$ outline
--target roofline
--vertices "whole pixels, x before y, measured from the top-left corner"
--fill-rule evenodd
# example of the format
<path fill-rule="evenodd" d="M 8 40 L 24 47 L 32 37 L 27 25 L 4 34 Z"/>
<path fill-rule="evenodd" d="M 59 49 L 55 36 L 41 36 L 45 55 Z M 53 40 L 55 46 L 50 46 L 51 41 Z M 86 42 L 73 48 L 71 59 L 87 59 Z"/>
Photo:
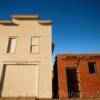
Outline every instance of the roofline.
<path fill-rule="evenodd" d="M 39 24 L 49 25 L 53 23 L 52 22 L 51 20 L 39 20 L 39 22 L 38 20 Z"/>
<path fill-rule="evenodd" d="M 12 17 L 11 15 L 12 19 L 25 20 L 38 20 L 38 23 L 42 25 L 51 25 L 52 23 L 52 21 L 50 20 L 39 20 L 39 16 L 35 15 L 12 15 Z M 17 24 L 12 21 L 14 20 L 4 21 L 6 20 L 2 21 L 1 19 L 0 24 L 5 25 L 15 25 Z"/>
<path fill-rule="evenodd" d="M 57 56 L 73 56 L 71 57 L 75 56 L 77 57 L 78 56 L 100 56 L 100 53 L 88 53 L 84 54 L 57 54 Z"/>
<path fill-rule="evenodd" d="M 14 19 L 39 19 L 39 16 L 35 15 L 12 15 L 11 17 Z"/>
<path fill-rule="evenodd" d="M 4 20 L 0 21 L 0 23 L 12 23 L 12 21 L 7 21 Z"/>
<path fill-rule="evenodd" d="M 0 20 L 0 24 L 7 25 L 17 25 L 11 21 L 7 21 L 3 20 L 1 22 Z"/>

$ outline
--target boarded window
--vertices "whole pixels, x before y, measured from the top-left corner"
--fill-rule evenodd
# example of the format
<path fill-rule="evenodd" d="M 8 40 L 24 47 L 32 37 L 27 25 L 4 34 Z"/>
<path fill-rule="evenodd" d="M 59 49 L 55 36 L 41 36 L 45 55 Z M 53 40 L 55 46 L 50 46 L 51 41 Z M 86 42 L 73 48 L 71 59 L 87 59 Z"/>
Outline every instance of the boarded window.
<path fill-rule="evenodd" d="M 90 62 L 89 64 L 88 62 L 89 72 L 90 74 L 95 73 L 96 73 L 96 63 L 94 62 Z"/>
<path fill-rule="evenodd" d="M 16 38 L 9 38 L 8 43 L 7 53 L 15 53 L 16 43 Z"/>
<path fill-rule="evenodd" d="M 32 37 L 31 40 L 31 47 L 30 52 L 33 53 L 39 53 L 39 37 Z"/>

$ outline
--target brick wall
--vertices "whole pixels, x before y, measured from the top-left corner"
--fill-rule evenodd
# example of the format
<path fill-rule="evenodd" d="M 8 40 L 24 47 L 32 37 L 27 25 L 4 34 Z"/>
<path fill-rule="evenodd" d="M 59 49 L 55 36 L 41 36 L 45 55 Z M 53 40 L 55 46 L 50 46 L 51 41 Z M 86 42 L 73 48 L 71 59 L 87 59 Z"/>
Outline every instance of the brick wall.
<path fill-rule="evenodd" d="M 96 97 L 100 96 L 100 56 L 99 58 L 100 54 L 88 54 L 74 55 L 76 54 L 70 55 L 59 55 L 61 54 L 57 55 L 56 60 L 56 64 L 57 62 L 56 66 L 53 67 L 58 67 L 55 69 L 57 69 L 58 85 L 58 90 L 59 98 L 68 98 L 68 83 L 66 71 L 66 68 L 78 68 L 77 72 L 79 83 L 80 98 L 81 97 Z M 90 74 L 89 71 L 88 63 L 90 62 L 95 62 L 96 64 L 96 71 L 97 69 L 96 73 Z"/>

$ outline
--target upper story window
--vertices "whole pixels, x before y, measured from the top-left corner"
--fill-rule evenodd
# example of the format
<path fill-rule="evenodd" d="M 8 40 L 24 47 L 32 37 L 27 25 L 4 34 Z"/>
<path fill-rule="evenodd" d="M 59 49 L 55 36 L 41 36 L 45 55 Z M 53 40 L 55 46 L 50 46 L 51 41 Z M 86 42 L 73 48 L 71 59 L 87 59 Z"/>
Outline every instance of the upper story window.
<path fill-rule="evenodd" d="M 90 62 L 89 64 L 88 62 L 89 72 L 91 74 L 96 73 L 96 63 L 94 62 Z"/>
<path fill-rule="evenodd" d="M 14 37 L 10 38 L 9 38 L 8 42 L 7 53 L 15 53 L 16 45 L 16 38 Z"/>
<path fill-rule="evenodd" d="M 35 36 L 31 38 L 31 45 L 30 52 L 33 53 L 39 53 L 39 36 Z"/>

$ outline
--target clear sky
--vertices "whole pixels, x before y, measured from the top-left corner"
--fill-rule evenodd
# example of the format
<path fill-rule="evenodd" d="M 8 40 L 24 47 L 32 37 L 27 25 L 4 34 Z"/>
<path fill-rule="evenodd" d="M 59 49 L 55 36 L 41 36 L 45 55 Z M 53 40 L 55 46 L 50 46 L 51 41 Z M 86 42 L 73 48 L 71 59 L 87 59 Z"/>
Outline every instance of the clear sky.
<path fill-rule="evenodd" d="M 100 0 L 0 0 L 0 20 L 6 20 L 11 19 L 10 16 L 10 15 L 19 14 L 26 14 L 39 15 L 41 19 L 51 19 L 53 22 L 53 28 L 52 33 L 53 31 L 52 37 L 55 44 L 55 49 L 53 55 L 53 61 L 55 56 L 55 55 L 59 53 L 100 53 Z"/>

